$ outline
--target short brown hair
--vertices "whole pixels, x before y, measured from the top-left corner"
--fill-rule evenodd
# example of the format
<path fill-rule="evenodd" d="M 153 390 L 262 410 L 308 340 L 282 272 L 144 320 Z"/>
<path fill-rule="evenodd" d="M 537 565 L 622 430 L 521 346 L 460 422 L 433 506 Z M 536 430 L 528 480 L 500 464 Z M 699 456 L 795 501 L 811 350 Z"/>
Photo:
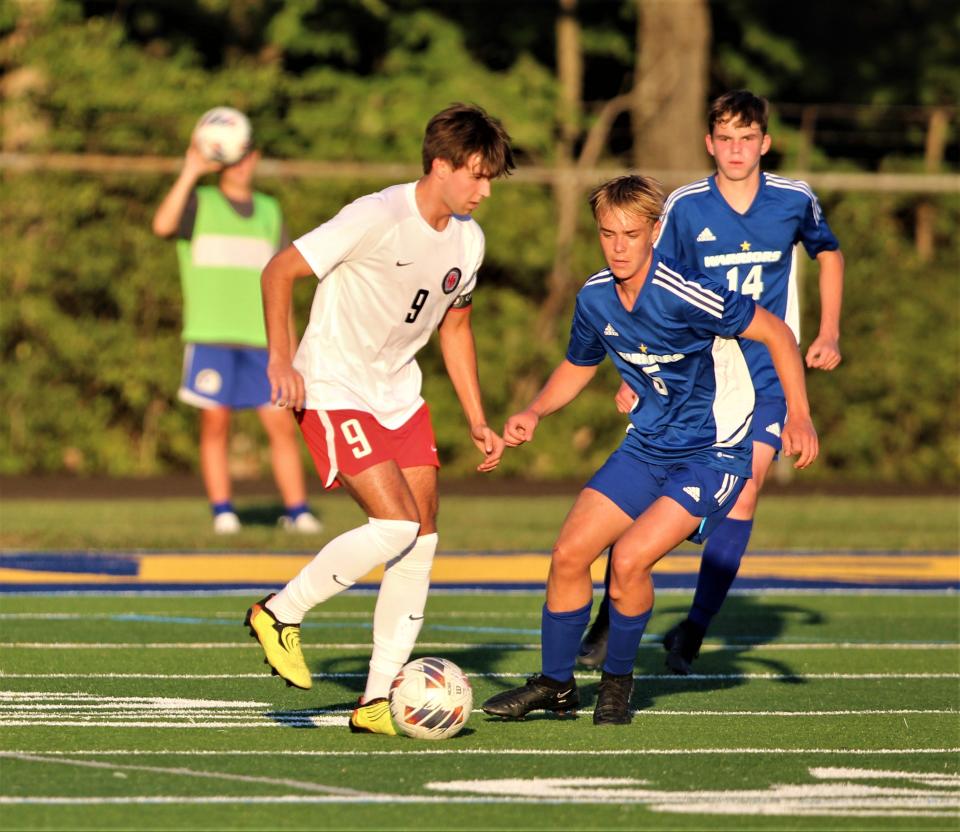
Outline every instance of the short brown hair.
<path fill-rule="evenodd" d="M 767 100 L 747 90 L 735 90 L 720 96 L 712 103 L 708 115 L 708 132 L 712 135 L 715 125 L 729 122 L 747 127 L 754 123 L 759 125 L 762 133 L 766 135 L 769 112 L 769 104 Z"/>
<path fill-rule="evenodd" d="M 433 159 L 443 159 L 449 161 L 456 170 L 463 167 L 471 156 L 477 153 L 481 154 L 484 174 L 490 178 L 497 178 L 508 175 L 515 167 L 509 136 L 499 120 L 489 115 L 480 106 L 455 103 L 432 117 L 426 128 L 422 150 L 423 170 L 425 175 L 431 172 Z"/>
<path fill-rule="evenodd" d="M 629 215 L 642 217 L 655 221 L 659 219 L 663 209 L 664 195 L 660 183 L 651 177 L 631 174 L 617 177 L 606 182 L 594 189 L 590 196 L 589 201 L 595 220 L 599 221 L 599 215 L 611 209 L 618 209 Z"/>

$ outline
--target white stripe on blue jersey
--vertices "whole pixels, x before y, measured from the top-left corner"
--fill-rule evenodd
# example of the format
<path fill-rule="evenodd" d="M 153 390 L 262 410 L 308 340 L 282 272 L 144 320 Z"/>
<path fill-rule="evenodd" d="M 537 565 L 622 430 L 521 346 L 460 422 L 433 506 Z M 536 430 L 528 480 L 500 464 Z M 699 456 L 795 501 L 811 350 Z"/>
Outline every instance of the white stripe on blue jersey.
<path fill-rule="evenodd" d="M 797 191 L 807 196 L 811 203 L 813 217 L 816 224 L 819 225 L 822 215 L 819 202 L 808 183 L 801 180 L 795 180 L 773 174 L 763 172 L 767 186 L 778 188 Z"/>
<path fill-rule="evenodd" d="M 615 279 L 610 269 L 609 268 L 605 268 L 591 275 L 584 283 L 584 287 L 592 285 L 605 283 Z"/>
<path fill-rule="evenodd" d="M 719 295 L 705 288 L 695 281 L 685 279 L 667 267 L 663 263 L 658 261 L 652 283 L 666 289 L 689 303 L 718 318 L 722 318 L 724 309 L 723 300 Z"/>
<path fill-rule="evenodd" d="M 716 391 L 712 409 L 716 430 L 716 447 L 733 448 L 745 441 L 750 431 L 755 403 L 755 393 L 749 368 L 737 339 L 714 338 L 712 350 L 714 376 Z"/>
<path fill-rule="evenodd" d="M 660 233 L 662 236 L 670 217 L 670 213 L 675 203 L 683 197 L 698 193 L 709 192 L 710 188 L 709 178 L 705 178 L 677 189 L 670 194 L 665 203 L 660 219 L 661 226 Z"/>

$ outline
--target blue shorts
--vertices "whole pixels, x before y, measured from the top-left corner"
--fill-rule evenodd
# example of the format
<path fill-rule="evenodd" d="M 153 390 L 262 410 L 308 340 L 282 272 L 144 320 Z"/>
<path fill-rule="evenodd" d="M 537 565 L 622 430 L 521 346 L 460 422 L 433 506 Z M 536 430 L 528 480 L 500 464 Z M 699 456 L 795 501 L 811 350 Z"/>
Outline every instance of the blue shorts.
<path fill-rule="evenodd" d="M 585 486 L 602 493 L 635 521 L 657 498 L 665 496 L 671 498 L 691 514 L 702 518 L 700 526 L 687 540 L 701 544 L 734 505 L 745 482 L 744 478 L 717 470 L 695 462 L 686 462 L 663 465 L 644 462 L 618 448 Z"/>
<path fill-rule="evenodd" d="M 181 401 L 202 409 L 210 409 L 224 406 L 233 409 L 259 408 L 270 403 L 270 385 L 267 374 L 268 353 L 266 349 L 205 344 L 187 344 L 185 348 L 183 371 L 178 397 Z"/>
<path fill-rule="evenodd" d="M 751 429 L 751 441 L 771 445 L 778 453 L 782 448 L 782 430 L 785 422 L 786 412 L 786 402 L 782 397 L 761 397 L 756 397 Z"/>

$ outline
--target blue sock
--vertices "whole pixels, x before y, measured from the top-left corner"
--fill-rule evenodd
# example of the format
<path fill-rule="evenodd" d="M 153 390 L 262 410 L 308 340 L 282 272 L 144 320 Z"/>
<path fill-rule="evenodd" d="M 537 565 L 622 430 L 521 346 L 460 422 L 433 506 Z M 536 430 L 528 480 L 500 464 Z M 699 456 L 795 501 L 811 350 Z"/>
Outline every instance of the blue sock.
<path fill-rule="evenodd" d="M 582 637 L 590 618 L 591 601 L 581 608 L 573 611 L 555 613 L 549 610 L 546 604 L 543 605 L 541 627 L 542 655 L 542 674 L 559 682 L 564 682 L 572 678 L 576 657 Z"/>
<path fill-rule="evenodd" d="M 213 516 L 215 517 L 220 514 L 235 511 L 231 500 L 215 503 L 211 503 L 211 508 Z"/>
<path fill-rule="evenodd" d="M 302 502 L 292 506 L 286 506 L 284 510 L 285 515 L 294 521 L 299 515 L 309 512 L 308 506 L 306 502 Z"/>
<path fill-rule="evenodd" d="M 602 668 L 605 672 L 617 675 L 631 673 L 634 667 L 637 653 L 642 636 L 652 612 L 652 608 L 636 616 L 628 616 L 619 612 L 613 602 L 609 606 L 610 627 L 606 658 Z"/>
<path fill-rule="evenodd" d="M 706 630 L 712 619 L 719 611 L 737 574 L 742 557 L 746 550 L 752 530 L 753 520 L 740 520 L 725 518 L 714 530 L 705 544 L 693 603 L 688 618 Z"/>

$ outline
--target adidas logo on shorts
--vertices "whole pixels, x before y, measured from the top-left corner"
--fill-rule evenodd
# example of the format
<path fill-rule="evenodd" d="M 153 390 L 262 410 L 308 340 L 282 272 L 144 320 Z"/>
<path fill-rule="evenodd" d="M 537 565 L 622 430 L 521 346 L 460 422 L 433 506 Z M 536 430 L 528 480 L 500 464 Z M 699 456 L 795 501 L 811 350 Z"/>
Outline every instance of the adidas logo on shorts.
<path fill-rule="evenodd" d="M 699 487 L 693 486 L 687 486 L 682 489 L 684 493 L 688 494 L 692 498 L 699 503 L 701 493 Z"/>

